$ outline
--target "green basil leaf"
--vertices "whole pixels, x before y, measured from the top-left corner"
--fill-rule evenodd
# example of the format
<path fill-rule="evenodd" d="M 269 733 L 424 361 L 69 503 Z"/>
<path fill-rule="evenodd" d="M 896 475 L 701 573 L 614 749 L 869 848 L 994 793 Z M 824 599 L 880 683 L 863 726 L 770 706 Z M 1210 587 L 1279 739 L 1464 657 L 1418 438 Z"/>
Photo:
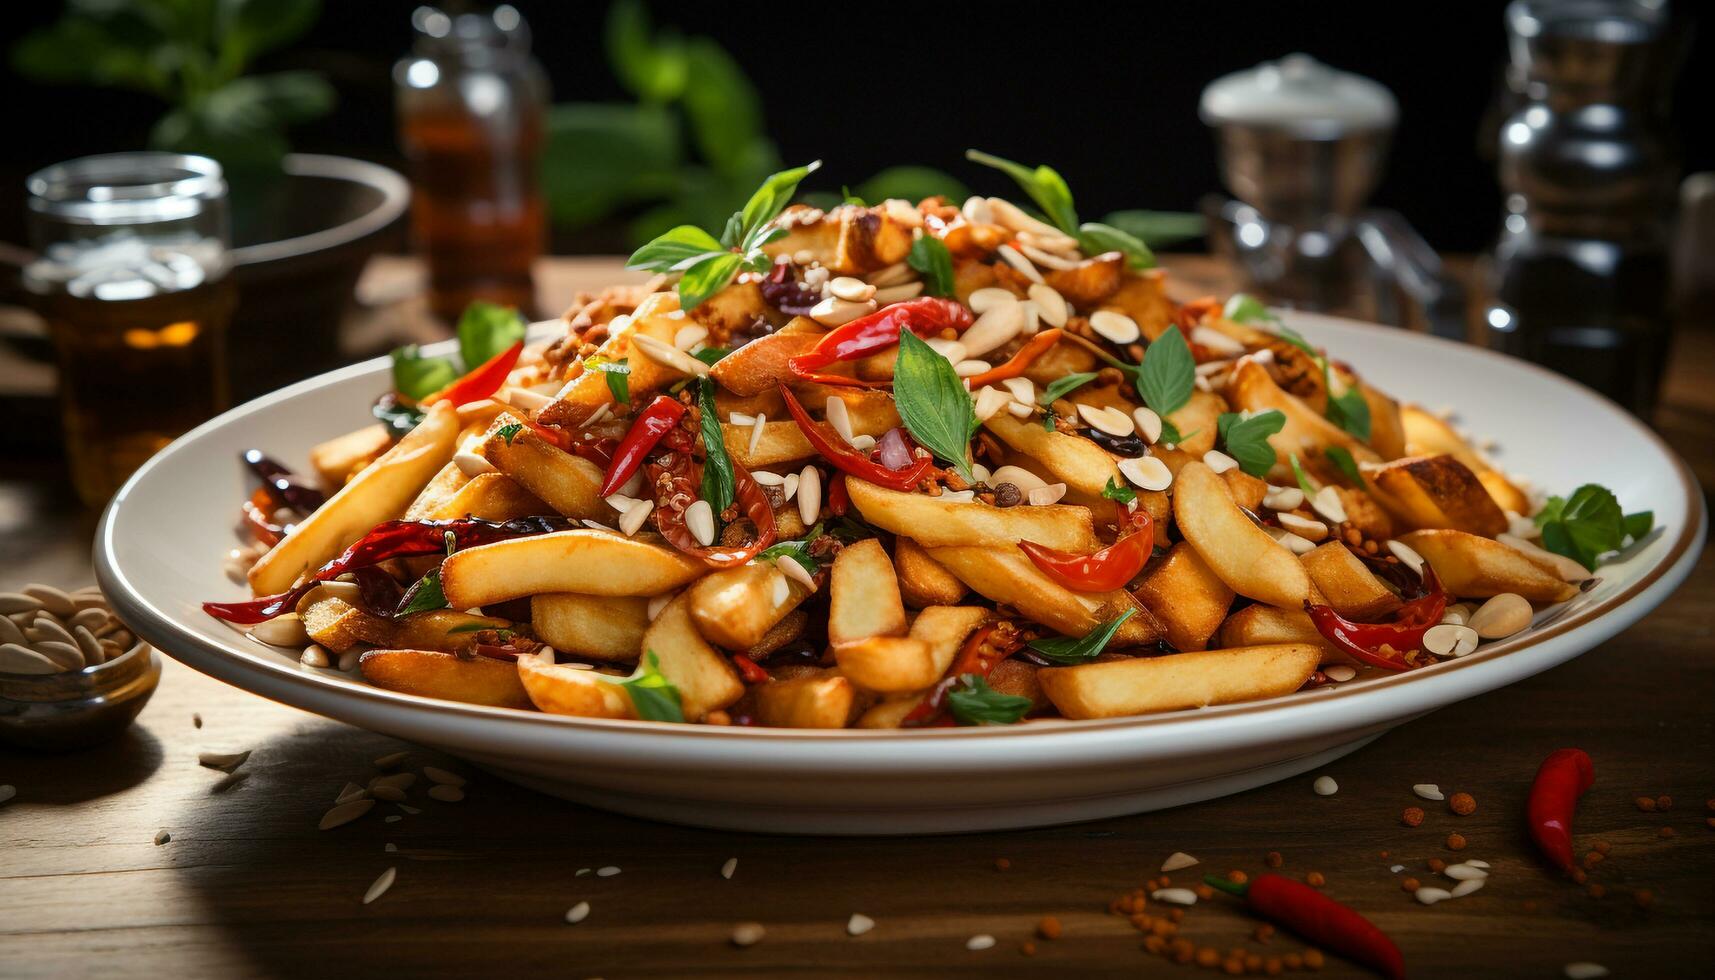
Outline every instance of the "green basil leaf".
<path fill-rule="evenodd" d="M 1106 224 L 1087 222 L 1079 226 L 1077 237 L 1084 252 L 1092 256 L 1111 251 L 1120 251 L 1125 257 L 1129 268 L 1137 270 L 1153 268 L 1157 263 L 1154 254 L 1144 242 L 1128 232 Z"/>
<path fill-rule="evenodd" d="M 972 149 L 966 152 L 967 159 L 1003 171 L 1012 177 L 1055 226 L 1067 234 L 1077 236 L 1078 222 L 1070 190 L 1063 178 L 1050 167 L 1039 164 L 1035 169 Z"/>
<path fill-rule="evenodd" d="M 954 271 L 950 254 L 945 244 L 941 239 L 926 234 L 914 242 L 907 257 L 907 264 L 922 275 L 925 285 L 925 291 L 932 296 L 948 297 L 954 295 Z"/>
<path fill-rule="evenodd" d="M 1137 496 L 1136 492 L 1129 488 L 1117 484 L 1113 478 L 1109 476 L 1101 494 L 1105 498 L 1123 504 L 1128 504 L 1135 500 Z"/>
<path fill-rule="evenodd" d="M 946 699 L 947 708 L 959 724 L 968 725 L 1011 724 L 1020 720 L 1033 707 L 1033 701 L 1026 697 L 1002 694 L 993 690 L 982 676 L 966 673 L 960 677 L 959 685 L 949 690 Z"/>
<path fill-rule="evenodd" d="M 814 161 L 808 165 L 781 171 L 769 176 L 752 196 L 741 211 L 740 239 L 746 252 L 757 245 L 751 238 L 781 213 L 790 201 L 802 179 L 820 167 L 820 161 Z"/>
<path fill-rule="evenodd" d="M 440 579 L 440 568 L 432 569 L 410 588 L 402 598 L 394 616 L 404 616 L 419 612 L 448 608 L 448 603 L 444 595 Z"/>
<path fill-rule="evenodd" d="M 1625 532 L 1634 542 L 1641 540 L 1650 533 L 1653 528 L 1653 511 L 1643 511 L 1625 515 L 1623 520 Z"/>
<path fill-rule="evenodd" d="M 512 445 L 514 438 L 522 431 L 523 425 L 516 423 L 512 423 L 503 426 L 496 430 L 496 435 L 503 439 L 508 446 Z"/>
<path fill-rule="evenodd" d="M 1044 430 L 1050 432 L 1055 431 L 1056 427 L 1054 423 L 1057 416 L 1054 410 L 1050 407 L 1045 407 L 1042 419 L 1042 423 Z"/>
<path fill-rule="evenodd" d="M 1171 447 L 1175 447 L 1189 437 L 1180 434 L 1175 423 L 1165 417 L 1161 417 L 1162 426 L 1161 435 L 1159 442 Z"/>
<path fill-rule="evenodd" d="M 612 396 L 617 403 L 627 406 L 630 402 L 628 377 L 631 369 L 626 359 L 610 360 L 600 356 L 593 356 L 585 359 L 584 364 L 586 369 L 599 371 L 604 374 L 604 378 Z"/>
<path fill-rule="evenodd" d="M 713 366 L 732 351 L 728 348 L 716 347 L 703 347 L 691 355 L 706 364 Z"/>
<path fill-rule="evenodd" d="M 1260 478 L 1265 477 L 1277 460 L 1276 452 L 1267 438 L 1280 431 L 1286 422 L 1284 414 L 1278 408 L 1245 418 L 1241 413 L 1223 413 L 1218 420 L 1218 432 L 1227 454 L 1237 461 L 1245 473 Z"/>
<path fill-rule="evenodd" d="M 1344 476 L 1357 486 L 1361 488 L 1368 487 L 1352 454 L 1342 446 L 1328 446 L 1324 453 L 1325 457 L 1331 460 Z"/>
<path fill-rule="evenodd" d="M 1078 388 L 1095 380 L 1098 376 L 1097 372 L 1079 372 L 1058 377 L 1047 386 L 1039 400 L 1040 405 L 1049 406 L 1055 401 L 1066 396 Z"/>
<path fill-rule="evenodd" d="M 841 191 L 842 203 L 852 205 L 859 207 L 867 207 L 866 203 L 862 197 L 857 195 L 852 192 L 849 186 L 842 184 Z"/>
<path fill-rule="evenodd" d="M 694 264 L 696 259 L 724 252 L 721 243 L 701 228 L 691 225 L 680 225 L 658 236 L 635 251 L 628 260 L 625 268 L 649 270 L 661 272 L 674 271 L 682 265 Z"/>
<path fill-rule="evenodd" d="M 763 560 L 777 562 L 782 559 L 792 560 L 796 562 L 810 575 L 815 575 L 820 567 L 820 563 L 811 553 L 809 549 L 810 542 L 816 539 L 821 533 L 819 525 L 806 533 L 805 540 L 778 543 L 762 551 L 757 557 Z"/>
<path fill-rule="evenodd" d="M 452 627 L 446 630 L 447 635 L 455 635 L 482 631 L 488 629 L 497 629 L 493 624 L 484 622 L 469 622 Z M 509 632 L 504 630 L 497 630 L 502 633 Z"/>
<path fill-rule="evenodd" d="M 1306 353 L 1326 370 L 1325 362 L 1320 352 L 1314 347 L 1298 332 L 1283 324 L 1277 324 L 1274 329 L 1277 336 Z"/>
<path fill-rule="evenodd" d="M 1241 323 L 1252 324 L 1271 322 L 1277 319 L 1261 301 L 1252 296 L 1241 293 L 1234 293 L 1225 304 L 1223 315 L 1225 319 Z M 1315 350 L 1310 350 L 1311 355 L 1315 354 Z"/>
<path fill-rule="evenodd" d="M 911 435 L 936 456 L 953 464 L 962 478 L 975 483 L 968 458 L 969 441 L 978 424 L 970 396 L 949 362 L 908 329 L 900 333 L 899 353 L 895 368 L 894 396 L 900 416 Z"/>
<path fill-rule="evenodd" d="M 1185 405 L 1194 389 L 1195 379 L 1195 361 L 1176 324 L 1171 327 L 1147 347 L 1143 362 L 1135 375 L 1136 389 L 1147 405 L 1165 420 L 1165 416 Z"/>
<path fill-rule="evenodd" d="M 525 338 L 526 323 L 516 309 L 480 300 L 471 302 L 462 313 L 457 326 L 460 353 L 466 372 L 471 371 Z"/>
<path fill-rule="evenodd" d="M 605 26 L 605 45 L 609 61 L 619 79 L 630 91 L 650 102 L 661 103 L 678 99 L 685 90 L 687 73 L 682 40 L 675 34 L 665 32 L 657 36 L 652 32 L 646 5 L 640 0 L 620 0 L 609 8 Z"/>
<path fill-rule="evenodd" d="M 391 352 L 393 386 L 397 393 L 412 401 L 418 401 L 440 390 L 459 377 L 459 371 L 451 361 L 443 358 L 427 358 L 422 356 L 417 345 L 407 345 Z"/>
<path fill-rule="evenodd" d="M 730 252 L 723 252 L 701 259 L 686 269 L 677 286 L 681 307 L 687 313 L 726 287 L 738 272 L 745 259 L 743 255 Z"/>
<path fill-rule="evenodd" d="M 420 410 L 396 403 L 389 399 L 372 405 L 371 414 L 387 427 L 391 436 L 396 439 L 401 438 L 424 421 L 425 414 Z"/>
<path fill-rule="evenodd" d="M 1361 441 L 1369 441 L 1372 425 L 1369 407 L 1361 392 L 1355 387 L 1351 387 L 1339 395 L 1329 395 L 1325 414 L 1328 419 Z"/>
<path fill-rule="evenodd" d="M 1063 636 L 1038 639 L 1030 642 L 1029 647 L 1054 663 L 1065 665 L 1088 663 L 1101 653 L 1120 627 L 1135 614 L 1135 609 L 1128 609 L 1119 616 L 1096 627 L 1082 637 Z"/>
<path fill-rule="evenodd" d="M 639 719 L 653 721 L 685 722 L 680 691 L 660 672 L 658 655 L 650 649 L 635 673 L 625 680 L 613 682 L 627 691 Z"/>
<path fill-rule="evenodd" d="M 1290 453 L 1289 462 L 1298 485 L 1307 501 L 1316 496 L 1318 489 L 1305 472 L 1296 453 Z"/>
<path fill-rule="evenodd" d="M 1140 210 L 1123 210 L 1110 213 L 1104 219 L 1106 223 L 1126 231 L 1153 249 L 1202 236 L 1206 233 L 1206 223 L 1202 215 L 1193 213 Z"/>
<path fill-rule="evenodd" d="M 1646 535 L 1654 516 L 1646 512 L 1627 516 L 1623 514 L 1614 493 L 1601 486 L 1588 483 L 1580 487 L 1568 498 L 1552 497 L 1535 519 L 1542 529 L 1543 546 L 1548 550 L 1572 558 L 1594 571 L 1603 555 L 1621 548 L 1625 538 L 1634 526 L 1641 527 Z"/>
<path fill-rule="evenodd" d="M 715 384 L 711 379 L 703 378 L 699 386 L 700 428 L 704 443 L 704 458 L 701 489 L 702 499 L 708 502 L 716 517 L 718 524 L 720 514 L 732 504 L 736 496 L 736 479 L 732 463 L 726 449 L 720 419 L 715 406 L 714 396 Z"/>

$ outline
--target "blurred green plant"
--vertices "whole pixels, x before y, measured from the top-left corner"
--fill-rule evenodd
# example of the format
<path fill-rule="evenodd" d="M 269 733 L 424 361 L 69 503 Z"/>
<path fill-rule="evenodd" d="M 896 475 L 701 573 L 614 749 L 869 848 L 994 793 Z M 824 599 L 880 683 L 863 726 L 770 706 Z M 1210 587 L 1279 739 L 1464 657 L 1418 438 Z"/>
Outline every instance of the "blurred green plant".
<path fill-rule="evenodd" d="M 250 62 L 299 38 L 319 17 L 321 0 L 68 0 L 58 21 L 24 36 L 11 47 L 12 66 L 23 76 L 40 82 L 138 90 L 161 98 L 170 108 L 152 127 L 148 143 L 156 149 L 205 154 L 221 162 L 229 170 L 277 168 L 288 147 L 286 127 L 329 113 L 336 99 L 332 86 L 315 71 L 290 71 L 245 75 Z"/>

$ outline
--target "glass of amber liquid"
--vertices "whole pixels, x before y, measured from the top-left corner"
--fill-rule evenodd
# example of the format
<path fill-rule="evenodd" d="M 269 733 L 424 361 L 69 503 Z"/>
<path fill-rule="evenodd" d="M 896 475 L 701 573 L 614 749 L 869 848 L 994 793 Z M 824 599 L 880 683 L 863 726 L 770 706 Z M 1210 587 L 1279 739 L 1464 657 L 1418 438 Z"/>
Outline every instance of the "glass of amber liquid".
<path fill-rule="evenodd" d="M 206 157 L 142 151 L 86 157 L 49 167 L 27 178 L 30 233 L 36 256 L 22 276 L 35 308 L 47 319 L 58 357 L 64 438 L 75 490 L 86 506 L 101 507 L 135 469 L 170 441 L 227 407 L 224 336 L 236 296 L 228 274 L 226 187 L 219 164 Z"/>

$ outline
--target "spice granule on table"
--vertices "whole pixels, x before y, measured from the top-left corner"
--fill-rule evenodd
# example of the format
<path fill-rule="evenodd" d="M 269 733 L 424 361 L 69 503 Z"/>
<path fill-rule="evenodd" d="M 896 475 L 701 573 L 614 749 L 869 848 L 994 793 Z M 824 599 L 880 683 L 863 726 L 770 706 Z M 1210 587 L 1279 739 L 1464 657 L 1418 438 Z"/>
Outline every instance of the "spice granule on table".
<path fill-rule="evenodd" d="M 1476 802 L 1471 794 L 1463 792 L 1458 792 L 1449 797 L 1448 802 L 1449 808 L 1455 815 L 1466 816 L 1475 812 L 1477 808 Z"/>
<path fill-rule="evenodd" d="M 1426 813 L 1420 807 L 1412 806 L 1404 809 L 1401 819 L 1404 824 L 1409 827 L 1416 827 L 1422 824 Z"/>

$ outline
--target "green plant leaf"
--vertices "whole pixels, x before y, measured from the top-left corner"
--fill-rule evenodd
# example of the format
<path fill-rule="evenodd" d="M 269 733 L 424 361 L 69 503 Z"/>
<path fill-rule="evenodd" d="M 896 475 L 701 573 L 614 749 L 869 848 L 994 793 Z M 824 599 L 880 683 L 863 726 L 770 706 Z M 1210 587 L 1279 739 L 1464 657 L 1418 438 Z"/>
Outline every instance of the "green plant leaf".
<path fill-rule="evenodd" d="M 461 315 L 456 328 L 462 361 L 466 371 L 471 371 L 524 338 L 527 324 L 516 309 L 481 300 L 470 302 Z"/>
<path fill-rule="evenodd" d="M 1361 441 L 1369 441 L 1372 423 L 1368 404 L 1357 387 L 1353 385 L 1337 396 L 1329 392 L 1325 414 L 1328 419 Z"/>
<path fill-rule="evenodd" d="M 868 201 L 882 201 L 888 199 L 901 199 L 914 204 L 925 198 L 941 196 L 956 204 L 962 202 L 969 194 L 968 189 L 957 179 L 941 170 L 923 166 L 899 165 L 883 169 L 855 187 L 856 196 Z"/>
<path fill-rule="evenodd" d="M 407 345 L 391 352 L 393 385 L 397 393 L 412 401 L 418 401 L 441 389 L 459 377 L 459 371 L 451 361 L 443 358 L 430 358 L 422 356 L 417 345 Z"/>
<path fill-rule="evenodd" d="M 1597 568 L 1603 555 L 1620 549 L 1634 519 L 1640 527 L 1646 514 L 1640 513 L 1629 518 L 1624 515 L 1614 494 L 1601 485 L 1587 484 L 1577 488 L 1569 498 L 1552 497 L 1535 519 L 1542 531 L 1543 546 L 1548 550 L 1574 559 L 1592 571 Z"/>
<path fill-rule="evenodd" d="M 932 296 L 946 297 L 954 295 L 954 271 L 950 254 L 943 240 L 926 234 L 914 241 L 907 256 L 907 264 L 923 276 L 926 292 Z"/>
<path fill-rule="evenodd" d="M 975 482 L 968 457 L 969 441 L 978 424 L 970 397 L 949 361 L 909 330 L 902 330 L 895 370 L 894 399 L 904 425 L 916 440 L 938 457 L 951 463 L 966 482 Z"/>
<path fill-rule="evenodd" d="M 1128 232 L 1153 249 L 1203 236 L 1207 230 L 1202 215 L 1193 213 L 1140 210 L 1113 211 L 1104 218 L 1105 223 Z"/>
<path fill-rule="evenodd" d="M 757 557 L 763 560 L 776 562 L 784 558 L 795 561 L 810 575 L 815 575 L 820 567 L 820 562 L 810 553 L 809 545 L 822 534 L 822 525 L 819 524 L 806 533 L 803 540 L 784 542 L 772 546 L 762 551 Z"/>
<path fill-rule="evenodd" d="M 28 33 L 11 46 L 10 57 L 13 68 L 21 75 L 41 83 L 123 87 L 147 92 L 163 98 L 172 98 L 172 74 L 163 63 L 164 39 L 147 23 L 122 23 L 111 17 L 96 18 L 69 12 L 54 23 Z"/>
<path fill-rule="evenodd" d="M 691 355 L 697 359 L 711 366 L 717 363 L 732 351 L 727 348 L 709 346 L 701 348 Z"/>
<path fill-rule="evenodd" d="M 1246 418 L 1240 413 L 1222 413 L 1218 419 L 1218 434 L 1227 454 L 1239 463 L 1242 470 L 1251 476 L 1264 478 L 1275 463 L 1277 458 L 1274 448 L 1267 441 L 1268 437 L 1280 431 L 1285 425 L 1285 414 L 1276 408 Z"/>
<path fill-rule="evenodd" d="M 736 61 L 716 43 L 705 38 L 692 38 L 685 43 L 687 79 L 681 99 L 698 153 L 714 170 L 727 176 L 752 181 L 756 174 L 777 166 L 775 145 L 766 138 L 761 97 Z"/>
<path fill-rule="evenodd" d="M 1344 476 L 1354 484 L 1362 489 L 1368 487 L 1355 460 L 1351 453 L 1343 447 L 1335 445 L 1327 447 L 1324 451 L 1324 456 L 1332 461 Z"/>
<path fill-rule="evenodd" d="M 1642 539 L 1650 533 L 1653 528 L 1653 511 L 1643 511 L 1625 515 L 1623 521 L 1625 532 L 1634 542 Z"/>
<path fill-rule="evenodd" d="M 633 675 L 622 681 L 613 682 L 627 691 L 639 719 L 653 721 L 684 722 L 681 693 L 660 671 L 658 655 L 651 648 Z"/>
<path fill-rule="evenodd" d="M 1121 615 L 1094 628 L 1082 637 L 1061 636 L 1034 640 L 1027 645 L 1053 663 L 1063 665 L 1074 665 L 1090 662 L 1102 652 L 1120 627 L 1135 614 L 1135 609 L 1128 609 Z"/>
<path fill-rule="evenodd" d="M 1129 504 L 1137 498 L 1136 492 L 1130 488 L 1119 484 L 1110 476 L 1106 482 L 1101 494 L 1103 498 L 1115 501 L 1122 504 Z"/>
<path fill-rule="evenodd" d="M 544 160 L 553 162 L 540 170 L 544 199 L 555 225 L 573 228 L 591 223 L 629 205 L 674 194 L 684 186 L 681 139 L 675 115 L 664 106 L 584 103 L 568 103 L 551 106 L 546 119 Z"/>
<path fill-rule="evenodd" d="M 946 707 L 960 725 L 1012 724 L 1023 718 L 1033 705 L 1033 701 L 1027 697 L 1003 694 L 993 690 L 982 676 L 975 674 L 963 674 L 959 679 L 958 685 L 950 689 L 946 696 Z"/>
<path fill-rule="evenodd" d="M 1078 221 L 1071 192 L 1064 179 L 1051 167 L 1040 165 L 1032 169 L 1021 164 L 971 149 L 966 152 L 967 159 L 1003 171 L 1012 177 L 1054 225 L 1067 234 L 1076 236 L 1078 230 Z"/>
<path fill-rule="evenodd" d="M 726 287 L 740 270 L 744 257 L 738 253 L 725 252 L 712 255 L 696 262 L 686 269 L 677 287 L 681 308 L 687 313 Z"/>
<path fill-rule="evenodd" d="M 1169 328 L 1146 348 L 1143 364 L 1137 370 L 1135 376 L 1136 388 L 1146 405 L 1163 418 L 1185 405 L 1194 389 L 1195 379 L 1195 361 L 1183 337 L 1176 325 Z"/>
<path fill-rule="evenodd" d="M 584 365 L 587 370 L 594 370 L 602 372 L 606 383 L 614 400 L 619 404 L 626 405 L 630 404 L 629 387 L 630 366 L 625 358 L 611 360 L 600 354 L 584 358 Z"/>
<path fill-rule="evenodd" d="M 716 385 L 710 378 L 702 378 L 699 387 L 700 429 L 704 444 L 704 459 L 701 488 L 701 498 L 708 502 L 718 521 L 721 513 L 734 502 L 736 495 L 736 480 L 734 468 L 726 449 L 719 415 L 717 411 L 714 396 Z"/>
<path fill-rule="evenodd" d="M 1242 323 L 1253 324 L 1277 320 L 1262 302 L 1254 297 L 1243 293 L 1235 293 L 1230 296 L 1224 308 L 1223 315 L 1226 319 Z M 1295 333 L 1293 342 L 1315 357 L 1317 353 Z"/>
<path fill-rule="evenodd" d="M 1105 224 L 1088 222 L 1079 226 L 1077 236 L 1080 246 L 1087 255 L 1093 256 L 1112 251 L 1118 251 L 1124 254 L 1129 268 L 1142 270 L 1152 268 L 1157 264 L 1154 254 L 1144 242 L 1124 230 Z"/>
<path fill-rule="evenodd" d="M 1078 372 L 1062 376 L 1049 383 L 1039 400 L 1039 405 L 1050 406 L 1055 401 L 1066 396 L 1078 388 L 1095 380 L 1098 376 L 1097 372 Z"/>
<path fill-rule="evenodd" d="M 800 182 L 809 174 L 820 168 L 821 164 L 819 160 L 804 166 L 792 168 L 775 173 L 766 178 L 741 211 L 740 230 L 740 244 L 746 251 L 757 246 L 756 237 L 769 222 L 773 221 L 790 202 Z"/>
<path fill-rule="evenodd" d="M 412 586 L 402 598 L 395 614 L 396 618 L 414 613 L 448 608 L 448 603 L 444 595 L 440 579 L 440 569 L 436 567 L 428 572 Z"/>
<path fill-rule="evenodd" d="M 622 83 L 632 92 L 646 101 L 661 103 L 676 100 L 684 93 L 689 72 L 683 40 L 673 32 L 652 33 L 646 4 L 638 0 L 617 0 L 609 9 L 604 29 L 604 40 L 608 59 Z"/>
<path fill-rule="evenodd" d="M 249 61 L 261 54 L 278 49 L 302 36 L 318 19 L 321 6 L 319 0 L 217 0 L 216 37 L 222 65 L 233 75 L 238 74 Z"/>
<path fill-rule="evenodd" d="M 1318 489 L 1304 470 L 1296 453 L 1290 453 L 1289 458 L 1289 463 L 1299 488 L 1304 495 L 1307 501 L 1316 496 Z"/>
<path fill-rule="evenodd" d="M 726 254 L 719 241 L 701 228 L 690 225 L 680 225 L 658 236 L 634 252 L 627 262 L 626 268 L 663 272 L 672 271 L 682 264 L 687 268 L 700 259 Z"/>
<path fill-rule="evenodd" d="M 372 415 L 387 427 L 389 434 L 395 439 L 402 438 L 423 421 L 425 417 L 423 411 L 396 403 L 392 403 L 390 399 L 377 402 L 371 409 Z"/>

